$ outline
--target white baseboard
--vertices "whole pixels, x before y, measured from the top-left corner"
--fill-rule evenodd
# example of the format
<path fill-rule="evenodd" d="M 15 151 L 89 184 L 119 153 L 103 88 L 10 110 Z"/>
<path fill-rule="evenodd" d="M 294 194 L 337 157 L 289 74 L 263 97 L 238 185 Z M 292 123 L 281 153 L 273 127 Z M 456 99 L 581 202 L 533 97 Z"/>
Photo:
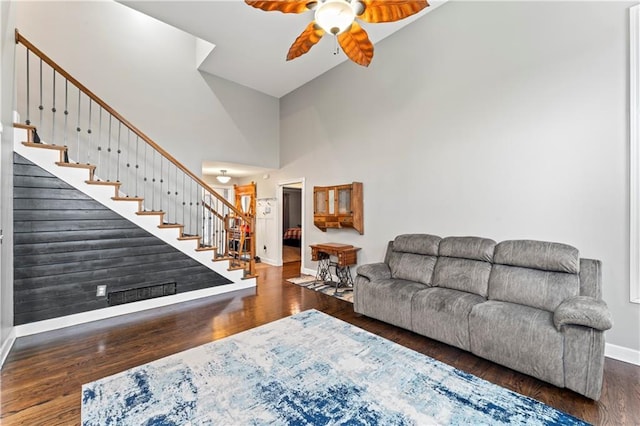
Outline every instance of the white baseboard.
<path fill-rule="evenodd" d="M 3 344 L 0 350 L 0 369 L 1 369 L 14 343 L 16 338 L 15 328 L 12 327 L 10 332 Z"/>
<path fill-rule="evenodd" d="M 316 276 L 317 272 L 318 271 L 311 269 L 302 267 L 302 273 L 309 275 Z"/>
<path fill-rule="evenodd" d="M 20 337 L 59 329 L 63 328 L 118 316 L 170 305 L 181 302 L 188 301 L 254 287 L 256 287 L 256 282 L 254 278 L 236 283 L 225 285 L 168 296 L 120 305 L 110 307 L 66 316 L 17 326 L 14 327 L 15 337 Z"/>
<path fill-rule="evenodd" d="M 605 346 L 605 356 L 614 359 L 628 363 L 640 366 L 640 351 L 612 344 L 606 343 Z"/>
<path fill-rule="evenodd" d="M 261 263 L 264 263 L 273 266 L 280 266 L 282 265 L 278 265 L 276 260 L 274 259 L 262 257 L 260 259 Z"/>

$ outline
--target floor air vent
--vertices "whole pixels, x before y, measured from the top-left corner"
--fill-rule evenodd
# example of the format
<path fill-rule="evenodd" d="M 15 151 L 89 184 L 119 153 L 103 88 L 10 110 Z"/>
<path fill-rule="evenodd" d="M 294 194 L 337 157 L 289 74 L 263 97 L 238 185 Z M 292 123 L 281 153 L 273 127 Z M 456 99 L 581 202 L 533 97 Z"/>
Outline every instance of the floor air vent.
<path fill-rule="evenodd" d="M 177 286 L 175 282 L 163 284 L 155 285 L 133 289 L 121 290 L 108 293 L 108 305 L 111 306 L 145 300 L 170 295 L 175 295 L 177 291 Z"/>

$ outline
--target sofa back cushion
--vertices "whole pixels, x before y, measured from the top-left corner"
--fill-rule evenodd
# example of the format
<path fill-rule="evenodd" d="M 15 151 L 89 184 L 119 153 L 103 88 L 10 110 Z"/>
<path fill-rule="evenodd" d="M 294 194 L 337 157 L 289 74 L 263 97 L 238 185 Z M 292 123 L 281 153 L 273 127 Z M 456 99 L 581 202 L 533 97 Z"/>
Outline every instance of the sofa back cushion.
<path fill-rule="evenodd" d="M 426 285 L 431 285 L 433 271 L 436 261 L 438 252 L 438 248 L 441 238 L 436 236 L 425 234 L 406 234 L 397 236 L 393 242 L 392 249 L 389 253 L 388 260 L 392 278 L 396 278 L 406 280 L 418 282 L 422 283 Z"/>
<path fill-rule="evenodd" d="M 475 237 L 446 237 L 439 244 L 439 257 L 434 269 L 433 286 L 453 289 L 476 294 L 485 298 L 488 294 L 488 283 L 491 270 L 494 248 L 497 243 L 493 240 Z"/>
<path fill-rule="evenodd" d="M 438 256 L 439 245 L 442 239 L 438 236 L 426 234 L 403 234 L 396 237 L 393 242 L 393 251 L 397 252 L 419 254 L 434 256 Z"/>
<path fill-rule="evenodd" d="M 568 245 L 556 243 L 526 240 L 504 241 L 496 246 L 494 254 L 494 263 L 489 280 L 489 299 L 521 304 L 553 312 L 559 304 L 567 298 L 580 295 L 579 263 L 579 254 L 578 250 Z"/>
<path fill-rule="evenodd" d="M 522 267 L 548 271 L 563 272 L 574 274 L 579 273 L 579 251 L 575 248 L 565 244 L 549 242 L 529 240 L 512 240 L 500 242 L 495 248 L 494 257 L 494 263 Z"/>

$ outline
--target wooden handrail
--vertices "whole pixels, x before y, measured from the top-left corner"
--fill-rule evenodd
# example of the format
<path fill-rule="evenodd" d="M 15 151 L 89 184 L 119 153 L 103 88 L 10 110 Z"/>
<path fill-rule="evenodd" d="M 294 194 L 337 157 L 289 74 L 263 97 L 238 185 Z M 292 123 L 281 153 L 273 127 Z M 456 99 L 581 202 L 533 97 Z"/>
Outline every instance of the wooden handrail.
<path fill-rule="evenodd" d="M 15 38 L 16 44 L 20 43 L 53 68 L 57 72 L 104 109 L 157 151 L 163 156 L 195 181 L 213 195 L 238 216 L 244 220 L 250 223 L 250 218 L 221 196 L 203 180 L 192 172 L 156 143 L 122 116 L 105 102 L 83 85 L 55 62 L 19 33 L 17 27 L 15 30 Z"/>

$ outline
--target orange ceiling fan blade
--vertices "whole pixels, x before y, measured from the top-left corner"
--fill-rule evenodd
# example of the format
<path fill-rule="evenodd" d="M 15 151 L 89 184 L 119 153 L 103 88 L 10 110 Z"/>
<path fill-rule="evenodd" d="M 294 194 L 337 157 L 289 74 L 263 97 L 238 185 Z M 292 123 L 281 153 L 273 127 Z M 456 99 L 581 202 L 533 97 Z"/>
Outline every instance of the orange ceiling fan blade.
<path fill-rule="evenodd" d="M 340 45 L 347 56 L 353 61 L 365 67 L 369 65 L 373 57 L 374 52 L 374 48 L 366 32 L 358 23 L 354 21 L 350 28 L 337 36 Z"/>
<path fill-rule="evenodd" d="M 287 57 L 287 61 L 294 59 L 306 53 L 321 39 L 324 34 L 324 30 L 315 24 L 315 21 L 312 21 L 294 42 L 290 48 Z"/>
<path fill-rule="evenodd" d="M 357 17 L 364 21 L 372 23 L 391 22 L 398 21 L 414 14 L 429 6 L 427 0 L 360 0 L 364 7 L 364 11 Z"/>
<path fill-rule="evenodd" d="M 314 7 L 317 2 L 308 0 L 267 0 L 263 1 L 245 0 L 245 3 L 256 8 L 266 11 L 279 11 L 283 13 L 302 13 L 307 11 Z"/>

